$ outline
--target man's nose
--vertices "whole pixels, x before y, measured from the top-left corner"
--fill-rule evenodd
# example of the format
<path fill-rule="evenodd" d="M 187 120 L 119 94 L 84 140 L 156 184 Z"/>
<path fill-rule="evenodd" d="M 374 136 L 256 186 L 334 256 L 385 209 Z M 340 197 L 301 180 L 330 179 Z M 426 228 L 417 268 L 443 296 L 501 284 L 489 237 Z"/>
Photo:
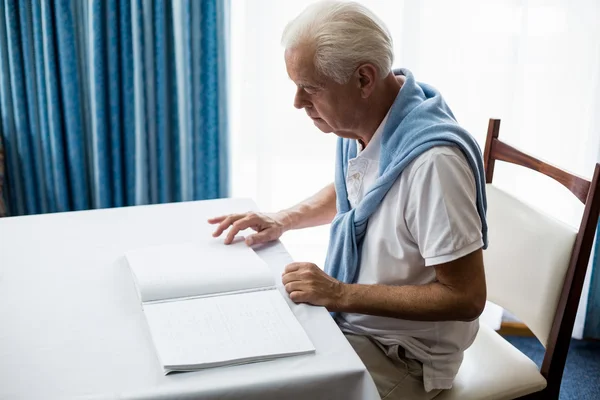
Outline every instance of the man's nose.
<path fill-rule="evenodd" d="M 294 107 L 298 109 L 301 109 L 310 105 L 310 101 L 309 103 L 304 96 L 304 90 L 300 88 L 298 88 L 295 95 L 294 100 Z"/>

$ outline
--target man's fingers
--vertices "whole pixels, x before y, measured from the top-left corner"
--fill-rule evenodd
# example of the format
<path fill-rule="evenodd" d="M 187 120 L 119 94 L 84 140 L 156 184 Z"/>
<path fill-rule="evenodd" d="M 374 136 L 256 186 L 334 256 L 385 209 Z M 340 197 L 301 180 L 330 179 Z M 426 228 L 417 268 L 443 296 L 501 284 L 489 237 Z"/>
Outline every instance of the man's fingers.
<path fill-rule="evenodd" d="M 209 224 L 214 224 L 222 222 L 223 220 L 227 218 L 227 215 L 222 215 L 224 216 L 221 216 L 210 218 L 207 220 Z"/>
<path fill-rule="evenodd" d="M 302 291 L 292 291 L 289 295 L 290 299 L 295 303 L 308 303 L 309 297 L 307 293 Z"/>
<path fill-rule="evenodd" d="M 282 283 L 283 285 L 287 285 L 288 283 L 296 281 L 300 281 L 302 280 L 300 275 L 298 272 L 294 271 L 295 272 L 285 273 L 282 277 Z"/>
<path fill-rule="evenodd" d="M 285 288 L 288 293 L 291 293 L 295 291 L 301 291 L 305 288 L 306 284 L 304 282 L 298 281 L 292 281 L 285 284 L 284 285 Z"/>
<path fill-rule="evenodd" d="M 239 231 L 243 230 L 248 228 L 255 223 L 256 217 L 252 215 L 249 215 L 237 220 L 231 224 L 231 228 L 228 233 L 225 240 L 225 244 L 229 244 L 233 242 L 233 240 Z"/>
<path fill-rule="evenodd" d="M 251 235 L 246 238 L 246 244 L 249 246 L 268 242 L 278 239 L 276 229 L 270 228 L 263 231 Z"/>
<path fill-rule="evenodd" d="M 217 228 L 213 234 L 213 237 L 217 237 L 221 235 L 226 229 L 236 221 L 244 217 L 244 215 L 242 214 L 233 214 L 228 216 L 227 216 L 222 220 Z"/>
<path fill-rule="evenodd" d="M 295 262 L 287 265 L 284 270 L 284 274 L 285 274 L 299 270 L 303 263 Z"/>

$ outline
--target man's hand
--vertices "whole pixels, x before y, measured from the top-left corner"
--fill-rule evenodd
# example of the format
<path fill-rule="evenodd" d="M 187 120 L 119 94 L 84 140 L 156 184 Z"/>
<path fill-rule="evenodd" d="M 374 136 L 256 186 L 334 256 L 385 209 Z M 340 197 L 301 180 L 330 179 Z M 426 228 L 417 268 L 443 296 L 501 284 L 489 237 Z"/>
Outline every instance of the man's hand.
<path fill-rule="evenodd" d="M 213 234 L 213 237 L 219 237 L 227 228 L 231 227 L 225 239 L 225 244 L 231 244 L 235 236 L 239 231 L 250 228 L 257 232 L 257 233 L 247 237 L 245 241 L 248 246 L 261 243 L 277 240 L 285 231 L 289 229 L 286 224 L 286 217 L 285 213 L 267 214 L 248 212 L 248 213 L 228 215 L 212 218 L 207 221 L 211 224 L 219 224 L 216 230 Z"/>
<path fill-rule="evenodd" d="M 329 311 L 335 311 L 340 308 L 344 298 L 344 284 L 328 275 L 324 272 L 315 264 L 298 262 L 287 265 L 282 276 L 282 282 L 292 301 L 296 303 L 308 303 L 314 305 L 326 307 Z"/>

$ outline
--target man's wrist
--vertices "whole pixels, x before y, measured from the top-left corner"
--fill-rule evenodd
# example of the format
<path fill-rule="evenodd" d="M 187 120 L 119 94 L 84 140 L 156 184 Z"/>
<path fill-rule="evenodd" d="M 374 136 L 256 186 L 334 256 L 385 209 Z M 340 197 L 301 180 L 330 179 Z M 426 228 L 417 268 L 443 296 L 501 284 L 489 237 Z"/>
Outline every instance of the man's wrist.
<path fill-rule="evenodd" d="M 276 213 L 277 217 L 277 218 L 282 225 L 282 226 L 284 232 L 293 229 L 294 223 L 294 218 L 292 212 L 288 210 L 283 210 Z"/>
<path fill-rule="evenodd" d="M 357 285 L 339 282 L 338 291 L 336 302 L 335 310 L 331 311 L 344 312 L 351 312 L 353 300 L 356 294 L 355 291 Z"/>

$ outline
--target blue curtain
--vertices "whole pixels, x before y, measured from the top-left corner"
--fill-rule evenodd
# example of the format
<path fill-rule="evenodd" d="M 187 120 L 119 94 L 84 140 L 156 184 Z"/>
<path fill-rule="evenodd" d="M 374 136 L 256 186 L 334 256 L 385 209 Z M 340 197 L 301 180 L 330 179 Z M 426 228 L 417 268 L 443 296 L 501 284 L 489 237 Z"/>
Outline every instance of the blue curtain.
<path fill-rule="evenodd" d="M 227 197 L 227 143 L 225 66 L 226 0 L 0 0 L 0 133 L 4 142 L 9 213 L 18 215 Z"/>

